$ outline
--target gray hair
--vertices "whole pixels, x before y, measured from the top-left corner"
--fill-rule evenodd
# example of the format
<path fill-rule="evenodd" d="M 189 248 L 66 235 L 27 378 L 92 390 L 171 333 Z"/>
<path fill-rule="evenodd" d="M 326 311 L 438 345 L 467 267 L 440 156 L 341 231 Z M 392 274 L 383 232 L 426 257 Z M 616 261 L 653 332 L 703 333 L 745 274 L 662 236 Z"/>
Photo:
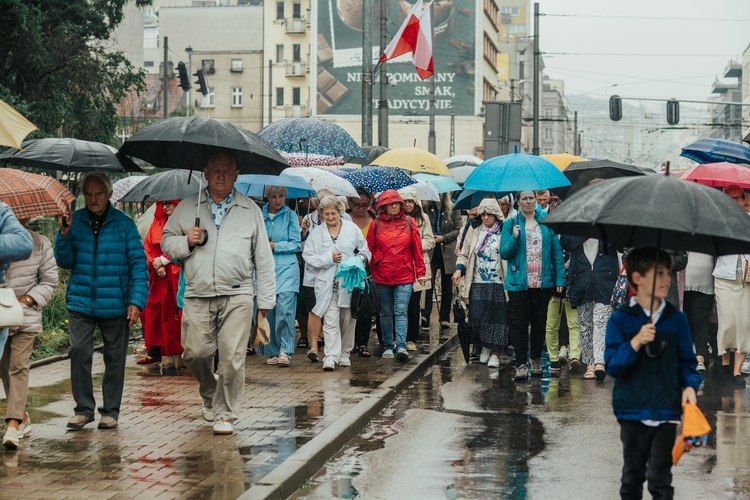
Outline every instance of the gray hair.
<path fill-rule="evenodd" d="M 346 207 L 344 202 L 336 197 L 331 195 L 322 198 L 319 202 L 319 210 L 323 211 L 328 208 L 335 208 L 338 212 L 341 216 L 345 211 Z"/>
<path fill-rule="evenodd" d="M 236 155 L 232 152 L 228 150 L 220 149 L 215 152 L 211 155 L 206 163 L 206 168 L 210 167 L 212 163 L 216 161 L 225 159 L 231 162 L 235 165 L 235 168 L 237 168 L 236 164 L 237 160 L 236 159 Z"/>
<path fill-rule="evenodd" d="M 90 179 L 94 179 L 101 183 L 105 188 L 108 194 L 113 193 L 113 184 L 110 178 L 106 173 L 100 172 L 91 172 L 84 175 L 80 183 L 82 191 L 86 184 Z"/>
<path fill-rule="evenodd" d="M 287 188 L 282 186 L 267 186 L 265 190 L 265 196 L 268 197 L 272 195 L 275 192 L 283 195 L 286 196 L 288 192 Z"/>

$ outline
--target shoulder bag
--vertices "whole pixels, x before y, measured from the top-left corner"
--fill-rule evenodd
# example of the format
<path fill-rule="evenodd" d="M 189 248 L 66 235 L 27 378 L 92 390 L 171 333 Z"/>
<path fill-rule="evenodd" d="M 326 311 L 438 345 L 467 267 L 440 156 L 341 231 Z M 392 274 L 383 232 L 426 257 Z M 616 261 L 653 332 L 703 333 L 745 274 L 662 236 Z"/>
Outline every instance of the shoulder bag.
<path fill-rule="evenodd" d="M 24 321 L 24 316 L 22 308 L 15 295 L 15 292 L 4 283 L 0 283 L 0 328 L 17 328 L 23 325 Z"/>

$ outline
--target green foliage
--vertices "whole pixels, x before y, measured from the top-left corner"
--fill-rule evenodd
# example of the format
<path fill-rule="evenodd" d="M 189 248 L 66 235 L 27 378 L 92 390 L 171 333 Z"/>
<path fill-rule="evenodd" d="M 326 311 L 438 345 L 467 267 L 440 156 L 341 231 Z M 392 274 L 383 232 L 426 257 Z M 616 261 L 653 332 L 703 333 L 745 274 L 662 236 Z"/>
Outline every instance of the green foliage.
<path fill-rule="evenodd" d="M 132 88 L 140 90 L 144 88 L 144 72 L 134 68 L 121 52 L 109 50 L 111 33 L 122 20 L 124 6 L 132 0 L 0 0 L 0 54 L 0 97 L 16 108 L 40 128 L 39 136 L 62 136 L 112 143 L 117 123 L 115 104 Z M 151 5 L 151 0 L 134 0 L 137 6 Z"/>

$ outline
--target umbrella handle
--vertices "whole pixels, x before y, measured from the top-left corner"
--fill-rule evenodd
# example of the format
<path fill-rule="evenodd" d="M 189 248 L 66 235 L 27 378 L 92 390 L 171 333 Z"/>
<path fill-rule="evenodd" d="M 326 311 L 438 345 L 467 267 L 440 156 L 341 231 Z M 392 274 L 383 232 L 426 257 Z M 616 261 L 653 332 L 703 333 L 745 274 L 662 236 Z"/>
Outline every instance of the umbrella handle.
<path fill-rule="evenodd" d="M 201 242 L 196 245 L 197 246 L 203 246 L 207 243 L 208 239 L 208 235 L 207 230 L 204 229 L 203 234 L 203 238 Z M 195 222 L 195 227 L 200 227 L 201 225 L 200 217 L 196 217 Z"/>

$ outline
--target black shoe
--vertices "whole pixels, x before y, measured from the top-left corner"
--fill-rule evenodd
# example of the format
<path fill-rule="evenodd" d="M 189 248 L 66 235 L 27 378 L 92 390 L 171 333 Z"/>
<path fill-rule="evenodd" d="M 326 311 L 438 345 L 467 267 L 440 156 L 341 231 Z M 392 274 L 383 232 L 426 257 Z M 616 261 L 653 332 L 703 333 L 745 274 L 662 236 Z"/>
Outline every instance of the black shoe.
<path fill-rule="evenodd" d="M 719 374 L 720 378 L 724 381 L 728 381 L 732 380 L 732 376 L 729 365 L 725 365 L 721 364 L 720 366 L 719 364 Z"/>
<path fill-rule="evenodd" d="M 300 337 L 300 338 L 297 343 L 297 348 L 305 349 L 309 348 L 309 343 L 307 337 Z"/>
<path fill-rule="evenodd" d="M 732 382 L 734 386 L 741 387 L 746 387 L 746 382 L 743 376 L 741 375 L 736 375 L 732 378 Z"/>
<path fill-rule="evenodd" d="M 551 362 L 549 367 L 550 375 L 551 377 L 555 377 L 556 378 L 560 376 L 561 372 L 561 365 L 560 361 L 556 361 L 558 362 Z"/>

